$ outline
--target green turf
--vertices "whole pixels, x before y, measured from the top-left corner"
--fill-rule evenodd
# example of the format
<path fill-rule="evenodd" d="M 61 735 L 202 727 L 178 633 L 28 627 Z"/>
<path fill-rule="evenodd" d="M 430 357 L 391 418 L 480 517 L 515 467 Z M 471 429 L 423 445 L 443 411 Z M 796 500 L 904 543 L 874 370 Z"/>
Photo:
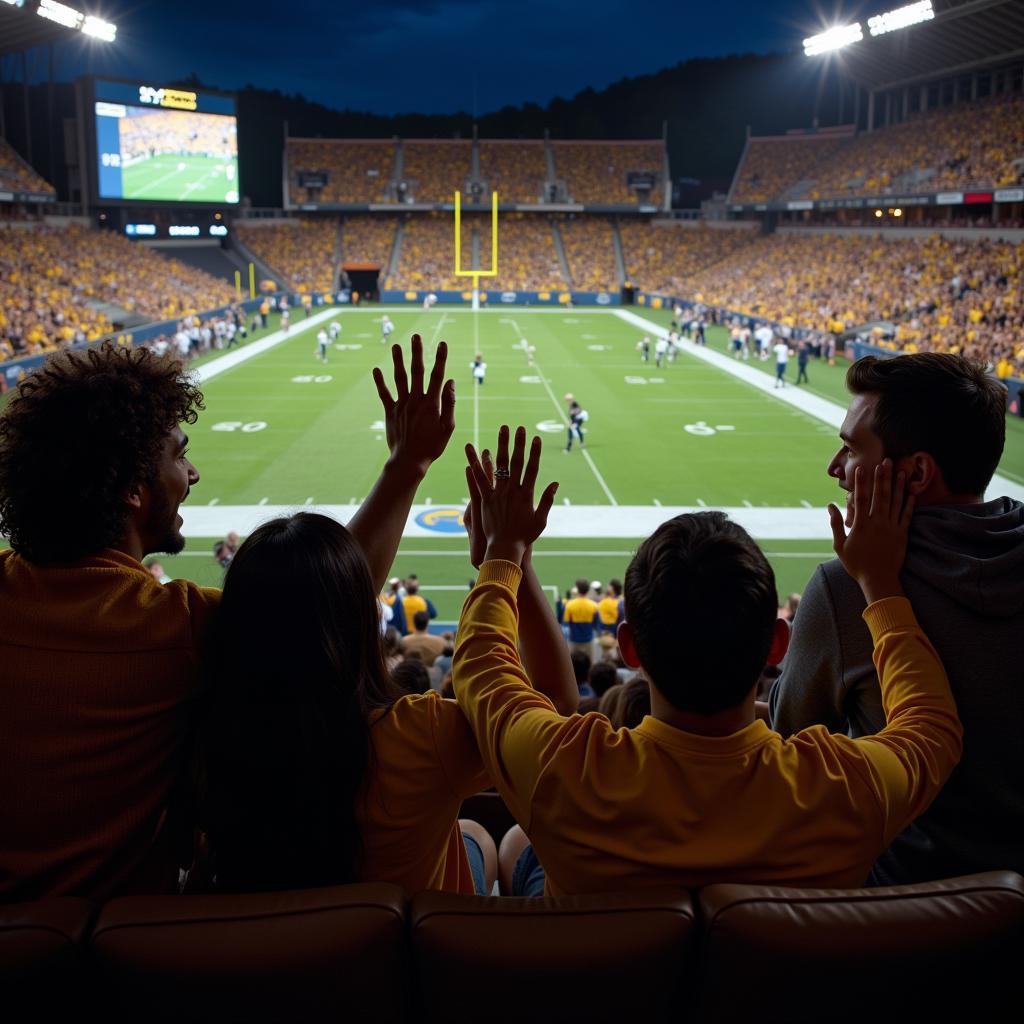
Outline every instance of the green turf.
<path fill-rule="evenodd" d="M 235 202 L 238 198 L 228 199 L 229 194 L 238 195 L 237 159 L 228 165 L 222 158 L 200 155 L 189 156 L 171 155 L 158 155 L 135 163 L 122 169 L 123 198 L 127 199 L 195 202 Z M 233 175 L 228 177 L 226 171 L 227 166 L 233 167 Z"/>

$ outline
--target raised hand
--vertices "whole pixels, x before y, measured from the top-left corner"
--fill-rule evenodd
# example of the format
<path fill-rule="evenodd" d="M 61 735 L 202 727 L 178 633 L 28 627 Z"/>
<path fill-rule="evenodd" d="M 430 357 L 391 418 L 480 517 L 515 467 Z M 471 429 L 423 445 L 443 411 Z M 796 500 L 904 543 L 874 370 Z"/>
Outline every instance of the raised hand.
<path fill-rule="evenodd" d="M 856 468 L 846 522 L 849 533 L 844 528 L 844 517 L 836 505 L 830 503 L 829 512 L 835 550 L 846 570 L 859 585 L 869 603 L 884 598 L 904 594 L 898 577 L 906 555 L 908 531 L 914 504 L 913 495 L 905 495 L 906 483 L 905 473 L 901 471 L 893 478 L 893 464 L 889 458 L 876 465 L 872 482 L 868 482 L 868 472 L 862 467 Z"/>
<path fill-rule="evenodd" d="M 470 498 L 463 516 L 463 523 L 469 538 L 469 550 L 471 564 L 478 569 L 485 559 L 487 540 L 482 528 L 480 508 L 480 492 L 472 475 L 470 465 L 466 469 Z M 483 449 L 479 460 L 483 470 L 487 489 L 493 488 L 494 477 L 491 453 L 488 449 Z M 473 446 L 467 446 L 467 456 L 469 450 Z"/>
<path fill-rule="evenodd" d="M 498 446 L 492 483 L 473 446 L 467 445 L 467 483 L 470 489 L 470 515 L 474 533 L 481 532 L 486 540 L 484 560 L 500 558 L 520 564 L 526 550 L 543 531 L 558 486 L 555 482 L 546 487 L 535 508 L 534 493 L 539 467 L 541 440 L 534 436 L 526 458 L 526 430 L 522 427 L 517 428 L 511 457 L 509 451 L 509 428 L 503 425 L 499 431 Z"/>
<path fill-rule="evenodd" d="M 406 371 L 401 345 L 392 345 L 396 397 L 392 397 L 380 368 L 373 369 L 373 378 L 384 409 L 387 442 L 391 453 L 390 461 L 422 476 L 433 462 L 442 454 L 454 430 L 455 384 L 453 379 L 444 380 L 448 346 L 442 341 L 438 345 L 428 383 L 424 390 L 424 363 L 422 338 L 414 333 L 411 342 L 411 380 Z"/>

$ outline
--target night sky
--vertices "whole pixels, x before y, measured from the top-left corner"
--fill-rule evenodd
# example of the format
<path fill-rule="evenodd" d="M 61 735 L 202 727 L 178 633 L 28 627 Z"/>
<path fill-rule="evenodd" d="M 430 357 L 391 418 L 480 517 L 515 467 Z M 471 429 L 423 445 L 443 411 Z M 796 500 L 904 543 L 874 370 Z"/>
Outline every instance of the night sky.
<path fill-rule="evenodd" d="M 63 46 L 58 55 L 57 78 L 67 80 L 84 71 L 158 83 L 196 73 L 206 85 L 232 90 L 248 84 L 302 95 L 329 106 L 383 114 L 475 112 L 481 114 L 528 101 L 543 104 L 556 96 L 569 97 L 589 86 L 600 89 L 624 77 L 653 72 L 690 58 L 799 49 L 801 39 L 822 25 L 836 9 L 832 0 L 722 0 L 704 3 L 621 0 L 377 0 L 357 5 L 344 0 L 294 0 L 273 5 L 255 0 L 160 0 L 80 0 L 80 6 L 119 24 L 115 45 Z M 897 5 L 851 2 L 844 5 L 849 18 Z"/>

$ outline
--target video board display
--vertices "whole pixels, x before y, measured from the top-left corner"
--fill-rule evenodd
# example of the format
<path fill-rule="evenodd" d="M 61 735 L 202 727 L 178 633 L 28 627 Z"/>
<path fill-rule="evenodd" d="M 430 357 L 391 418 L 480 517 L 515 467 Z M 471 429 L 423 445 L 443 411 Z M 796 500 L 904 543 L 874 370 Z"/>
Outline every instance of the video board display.
<path fill-rule="evenodd" d="M 94 98 L 98 198 L 108 200 L 235 204 L 239 202 L 236 102 L 230 96 L 165 87 L 96 80 Z"/>

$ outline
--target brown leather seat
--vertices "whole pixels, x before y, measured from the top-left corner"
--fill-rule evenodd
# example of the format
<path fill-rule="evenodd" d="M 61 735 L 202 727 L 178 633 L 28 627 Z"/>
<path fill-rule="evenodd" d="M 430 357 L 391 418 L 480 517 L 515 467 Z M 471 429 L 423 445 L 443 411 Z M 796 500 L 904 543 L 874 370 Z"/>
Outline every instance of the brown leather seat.
<path fill-rule="evenodd" d="M 968 1013 L 972 1019 L 994 1019 L 997 1006 L 1017 1004 L 1019 963 L 1024 952 L 1024 878 L 1011 872 L 991 872 L 918 885 L 858 890 L 811 890 L 739 885 L 714 885 L 701 890 L 698 898 L 701 917 L 701 1020 L 777 1022 L 912 1019 L 951 1020 Z"/>
<path fill-rule="evenodd" d="M 363 884 L 308 890 L 248 895 L 133 897 L 114 900 L 103 908 L 90 942 L 106 984 L 106 999 L 119 1002 L 126 1018 L 183 1021 L 401 1021 L 407 1004 L 406 897 L 399 887 L 382 884 Z"/>
<path fill-rule="evenodd" d="M 633 893 L 534 899 L 462 896 L 428 891 L 413 898 L 410 916 L 414 976 L 418 999 L 414 1017 L 430 1021 L 530 1022 L 627 1021 L 685 1020 L 686 1014 L 678 1012 L 680 985 L 691 961 L 695 921 L 691 897 L 684 892 L 649 891 Z"/>
<path fill-rule="evenodd" d="M 84 899 L 61 897 L 26 903 L 0 905 L 0 992 L 3 998 L 4 1014 L 9 1019 L 47 1019 L 69 1012 L 87 1000 L 89 981 L 86 970 L 85 945 L 88 929 L 97 909 L 94 904 Z"/>

